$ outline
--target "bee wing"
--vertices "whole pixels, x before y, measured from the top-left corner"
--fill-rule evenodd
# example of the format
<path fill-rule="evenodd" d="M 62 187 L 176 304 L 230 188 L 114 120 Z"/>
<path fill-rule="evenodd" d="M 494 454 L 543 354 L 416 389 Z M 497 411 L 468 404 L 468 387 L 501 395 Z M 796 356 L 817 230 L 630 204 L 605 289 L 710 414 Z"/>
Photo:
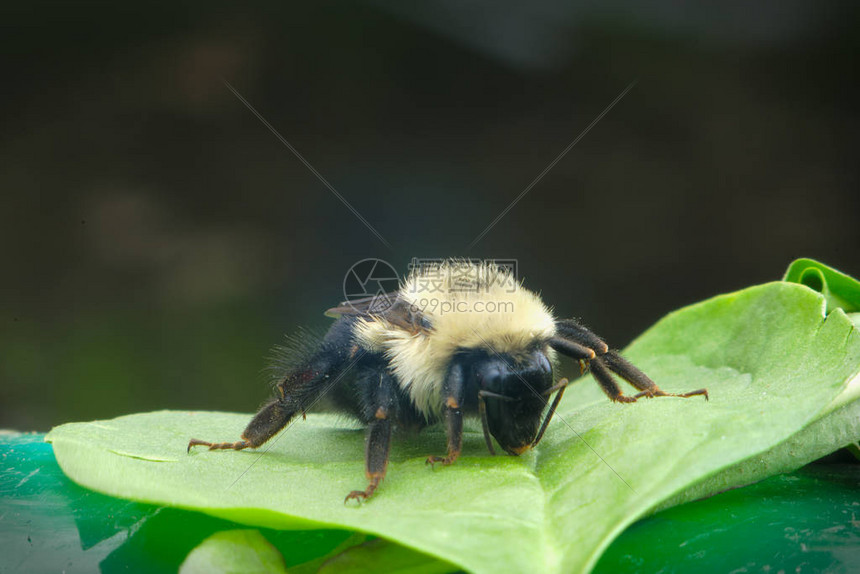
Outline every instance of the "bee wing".
<path fill-rule="evenodd" d="M 357 315 L 361 316 L 374 315 L 378 315 L 390 308 L 399 299 L 399 295 L 396 291 L 391 293 L 382 293 L 372 296 L 340 302 L 338 306 L 328 309 L 325 313 L 326 316 L 336 318 L 347 315 Z"/>
<path fill-rule="evenodd" d="M 373 296 L 342 302 L 336 307 L 328 309 L 324 314 L 329 317 L 336 318 L 344 316 L 356 316 L 371 320 L 383 320 L 393 325 L 413 333 L 432 331 L 432 326 L 428 318 L 413 304 L 400 296 L 396 291 L 392 293 L 381 293 Z"/>

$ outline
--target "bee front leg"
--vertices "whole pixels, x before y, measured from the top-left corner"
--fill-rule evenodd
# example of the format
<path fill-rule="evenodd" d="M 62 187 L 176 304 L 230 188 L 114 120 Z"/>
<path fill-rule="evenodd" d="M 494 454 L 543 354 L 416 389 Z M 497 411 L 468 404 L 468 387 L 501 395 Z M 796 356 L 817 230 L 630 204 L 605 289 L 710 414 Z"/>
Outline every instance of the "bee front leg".
<path fill-rule="evenodd" d="M 684 393 L 668 393 L 659 388 L 647 375 L 615 351 L 610 351 L 601 358 L 604 364 L 611 370 L 620 376 L 641 392 L 638 393 L 632 397 L 634 400 L 643 397 L 648 398 L 666 396 L 672 396 L 686 398 L 694 396 L 704 396 L 706 400 L 709 398 L 707 389 L 700 389 Z"/>
<path fill-rule="evenodd" d="M 572 319 L 556 321 L 557 335 L 548 341 L 549 345 L 558 352 L 580 361 L 581 371 L 588 364 L 594 377 L 603 390 L 612 401 L 630 403 L 642 397 L 648 398 L 666 396 L 684 397 L 703 396 L 708 399 L 707 389 L 701 389 L 684 393 L 668 393 L 659 388 L 647 375 L 621 356 L 617 351 L 610 350 L 607 344 L 602 339 L 585 327 Z M 616 374 L 636 388 L 640 392 L 632 396 L 624 395 L 611 373 Z"/>
<path fill-rule="evenodd" d="M 455 361 L 451 366 L 444 385 L 446 434 L 447 434 L 447 455 L 443 457 L 430 455 L 425 462 L 433 467 L 437 462 L 447 466 L 453 463 L 459 456 L 462 446 L 463 420 L 462 407 L 465 391 L 464 385 L 465 381 L 463 366 Z"/>
<path fill-rule="evenodd" d="M 671 396 L 686 398 L 694 396 L 703 396 L 708 399 L 708 389 L 700 389 L 684 393 L 668 393 L 662 390 L 644 373 L 614 351 L 610 352 L 594 360 L 590 364 L 592 374 L 610 399 L 615 402 L 632 403 L 643 397 L 647 398 Z M 612 376 L 610 370 L 621 377 L 641 392 L 631 396 L 624 395 Z"/>
<path fill-rule="evenodd" d="M 635 402 L 638 398 L 624 395 L 621 389 L 610 373 L 608 368 L 601 359 L 597 359 L 590 362 L 591 372 L 595 379 L 609 398 L 614 402 L 620 402 L 624 403 Z"/>

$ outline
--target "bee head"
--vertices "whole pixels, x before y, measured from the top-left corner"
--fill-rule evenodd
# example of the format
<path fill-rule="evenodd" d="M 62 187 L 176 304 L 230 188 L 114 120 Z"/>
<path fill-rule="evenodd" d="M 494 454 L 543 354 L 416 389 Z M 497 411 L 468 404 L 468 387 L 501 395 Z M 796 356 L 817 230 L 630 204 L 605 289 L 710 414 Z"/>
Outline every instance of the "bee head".
<path fill-rule="evenodd" d="M 519 360 L 513 360 L 510 356 L 492 355 L 477 364 L 475 368 L 475 375 L 479 388 L 479 394 L 485 404 L 488 427 L 490 432 L 504 450 L 511 454 L 519 455 L 530 447 L 537 435 L 546 401 L 545 391 L 553 385 L 552 367 L 545 354 L 539 349 L 535 349 Z"/>

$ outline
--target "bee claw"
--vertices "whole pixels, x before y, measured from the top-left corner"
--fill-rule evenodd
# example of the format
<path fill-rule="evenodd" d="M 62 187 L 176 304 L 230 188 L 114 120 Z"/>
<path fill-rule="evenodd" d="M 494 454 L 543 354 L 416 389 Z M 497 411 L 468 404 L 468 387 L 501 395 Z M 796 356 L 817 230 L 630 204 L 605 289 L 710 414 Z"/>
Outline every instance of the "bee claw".
<path fill-rule="evenodd" d="M 190 453 L 191 449 L 195 446 L 206 446 L 211 448 L 213 443 L 192 438 L 189 442 L 187 448 L 187 453 Z"/>
<path fill-rule="evenodd" d="M 431 455 L 425 460 L 425 465 L 429 464 L 433 468 L 435 469 L 435 464 L 440 463 L 444 466 L 448 466 L 452 464 L 456 458 L 456 456 L 444 456 L 446 457 Z"/>
<path fill-rule="evenodd" d="M 355 499 L 359 503 L 357 504 L 361 505 L 364 499 L 365 500 L 369 497 L 365 491 L 352 491 L 345 497 L 344 502 L 345 506 L 349 500 Z"/>
<path fill-rule="evenodd" d="M 209 450 L 219 450 L 223 449 L 242 450 L 253 446 L 249 441 L 244 440 L 228 443 L 213 443 L 192 438 L 189 442 L 186 452 L 190 453 L 191 448 L 194 446 L 207 446 Z"/>

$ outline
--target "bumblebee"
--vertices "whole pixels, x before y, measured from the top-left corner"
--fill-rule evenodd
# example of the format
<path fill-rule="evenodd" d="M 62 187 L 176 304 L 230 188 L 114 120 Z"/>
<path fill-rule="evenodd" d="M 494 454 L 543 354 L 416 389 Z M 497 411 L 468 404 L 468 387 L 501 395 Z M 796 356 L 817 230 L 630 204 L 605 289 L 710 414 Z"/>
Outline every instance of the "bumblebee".
<path fill-rule="evenodd" d="M 446 430 L 447 454 L 427 457 L 427 464 L 452 465 L 461 453 L 464 416 L 479 416 L 489 453 L 495 454 L 494 441 L 510 455 L 518 455 L 539 444 L 568 384 L 566 377 L 556 381 L 553 375 L 558 353 L 579 361 L 581 373 L 587 369 L 612 401 L 631 403 L 640 398 L 708 396 L 706 388 L 678 394 L 664 392 L 650 378 L 575 319 L 557 319 L 538 295 L 519 284 L 510 270 L 490 262 L 448 260 L 415 268 L 396 292 L 342 303 L 326 312 L 336 320 L 320 343 L 286 354 L 274 397 L 263 405 L 236 442 L 217 443 L 191 438 L 187 450 L 199 445 L 214 449 L 242 449 L 262 446 L 292 420 L 324 399 L 333 409 L 353 415 L 367 425 L 365 462 L 368 487 L 350 492 L 344 500 L 371 498 L 385 476 L 393 428 L 419 428 L 442 421 Z M 639 393 L 624 395 L 614 375 L 630 383 Z"/>

